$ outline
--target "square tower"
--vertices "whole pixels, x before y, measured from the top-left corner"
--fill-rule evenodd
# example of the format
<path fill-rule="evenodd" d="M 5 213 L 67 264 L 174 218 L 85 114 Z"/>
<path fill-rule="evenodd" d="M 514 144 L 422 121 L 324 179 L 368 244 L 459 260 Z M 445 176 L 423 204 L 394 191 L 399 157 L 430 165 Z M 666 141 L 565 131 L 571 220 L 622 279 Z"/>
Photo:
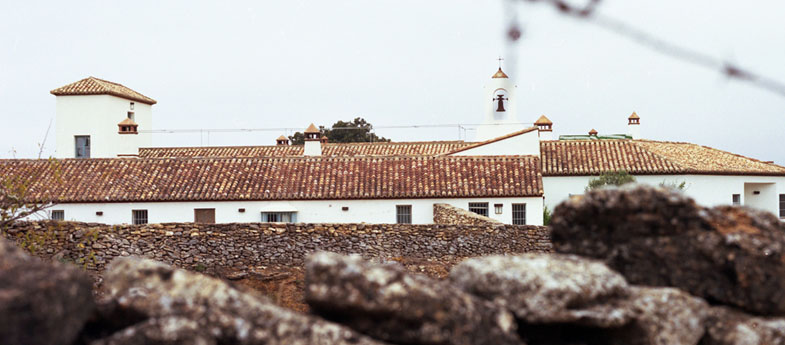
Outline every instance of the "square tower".
<path fill-rule="evenodd" d="M 137 156 L 139 148 L 152 146 L 152 133 L 138 132 L 152 129 L 152 107 L 157 101 L 120 84 L 93 77 L 89 77 L 50 91 L 56 98 L 56 158 L 113 158 L 125 156 Z"/>

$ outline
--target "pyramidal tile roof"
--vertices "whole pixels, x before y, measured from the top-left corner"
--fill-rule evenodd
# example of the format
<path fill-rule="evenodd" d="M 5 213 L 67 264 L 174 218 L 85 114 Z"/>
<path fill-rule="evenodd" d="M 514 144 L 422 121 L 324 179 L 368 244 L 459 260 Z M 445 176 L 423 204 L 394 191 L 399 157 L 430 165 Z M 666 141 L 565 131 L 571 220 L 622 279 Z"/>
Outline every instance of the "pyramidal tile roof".
<path fill-rule="evenodd" d="M 97 78 L 91 76 L 73 83 L 51 90 L 50 93 L 57 96 L 72 95 L 111 95 L 143 103 L 152 105 L 158 102 L 121 84 Z"/>

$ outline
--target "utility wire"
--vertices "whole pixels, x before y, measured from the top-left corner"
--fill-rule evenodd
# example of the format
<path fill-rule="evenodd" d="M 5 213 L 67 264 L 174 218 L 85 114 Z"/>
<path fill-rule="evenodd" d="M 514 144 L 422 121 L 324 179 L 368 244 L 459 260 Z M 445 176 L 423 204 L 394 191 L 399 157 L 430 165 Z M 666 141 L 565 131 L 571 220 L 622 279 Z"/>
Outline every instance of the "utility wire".
<path fill-rule="evenodd" d="M 730 78 L 746 82 L 753 86 L 770 91 L 779 95 L 785 97 L 785 84 L 761 74 L 753 72 L 730 62 L 712 56 L 693 49 L 687 48 L 667 41 L 628 23 L 618 19 L 599 14 L 595 11 L 602 0 L 589 0 L 584 7 L 573 5 L 564 0 L 522 0 L 529 2 L 543 2 L 551 4 L 562 14 L 575 18 L 582 19 L 621 36 L 625 37 L 638 44 L 649 48 L 661 54 L 698 66 L 714 70 Z"/>

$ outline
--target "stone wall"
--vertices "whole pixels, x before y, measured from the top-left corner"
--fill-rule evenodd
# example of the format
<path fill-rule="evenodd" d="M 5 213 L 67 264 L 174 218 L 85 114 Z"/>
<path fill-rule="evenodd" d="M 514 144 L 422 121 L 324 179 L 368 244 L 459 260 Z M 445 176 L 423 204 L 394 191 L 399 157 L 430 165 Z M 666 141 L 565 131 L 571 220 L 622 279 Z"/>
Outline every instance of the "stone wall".
<path fill-rule="evenodd" d="M 77 263 L 94 272 L 102 272 L 106 264 L 115 257 L 133 255 L 146 257 L 185 268 L 208 273 L 221 273 L 227 270 L 240 271 L 255 267 L 271 265 L 301 266 L 307 254 L 317 250 L 324 250 L 347 254 L 356 253 L 369 258 L 418 258 L 432 260 L 449 260 L 480 255 L 551 251 L 549 228 L 536 226 L 495 225 L 491 226 L 461 225 L 365 224 L 319 224 L 247 223 L 213 224 L 177 223 L 114 226 L 90 223 L 42 221 L 16 223 L 9 228 L 6 235 L 38 256 Z"/>
<path fill-rule="evenodd" d="M 470 225 L 485 226 L 502 224 L 500 221 L 465 210 L 448 204 L 438 203 L 433 204 L 433 220 L 435 224 L 442 224 L 455 225 L 459 224 Z"/>

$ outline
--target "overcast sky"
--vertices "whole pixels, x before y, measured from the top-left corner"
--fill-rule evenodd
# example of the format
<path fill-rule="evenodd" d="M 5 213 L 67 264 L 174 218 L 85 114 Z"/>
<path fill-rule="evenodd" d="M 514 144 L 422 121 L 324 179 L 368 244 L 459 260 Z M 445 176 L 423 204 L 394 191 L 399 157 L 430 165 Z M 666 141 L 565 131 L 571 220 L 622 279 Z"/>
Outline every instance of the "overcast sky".
<path fill-rule="evenodd" d="M 560 15 L 547 5 L 525 2 L 514 7 L 524 31 L 522 39 L 510 50 L 503 36 L 509 12 L 501 1 L 158 1 L 2 1 L 0 9 L 0 157 L 35 157 L 55 112 L 55 98 L 49 90 L 91 76 L 119 82 L 160 102 L 153 107 L 154 129 L 305 128 L 310 122 L 326 125 L 360 116 L 377 126 L 432 124 L 474 124 L 482 121 L 482 87 L 496 70 L 498 55 L 505 55 L 505 70 L 518 82 L 518 118 L 531 123 L 543 113 L 553 121 L 555 134 L 583 134 L 593 127 L 601 133 L 625 133 L 627 116 L 634 110 L 641 116 L 643 138 L 693 142 L 785 165 L 785 97 L 659 54 L 604 29 Z M 605 1 L 598 10 L 604 15 L 622 19 L 669 41 L 733 62 L 774 79 L 785 81 L 785 2 L 766 0 L 736 1 L 722 0 Z M 155 146 L 233 145 L 270 145 L 285 130 L 240 133 L 155 134 Z M 473 140 L 474 131 L 449 127 L 434 129 L 377 129 L 378 134 L 397 140 Z M 54 126 L 45 142 L 44 157 L 54 153 Z"/>

